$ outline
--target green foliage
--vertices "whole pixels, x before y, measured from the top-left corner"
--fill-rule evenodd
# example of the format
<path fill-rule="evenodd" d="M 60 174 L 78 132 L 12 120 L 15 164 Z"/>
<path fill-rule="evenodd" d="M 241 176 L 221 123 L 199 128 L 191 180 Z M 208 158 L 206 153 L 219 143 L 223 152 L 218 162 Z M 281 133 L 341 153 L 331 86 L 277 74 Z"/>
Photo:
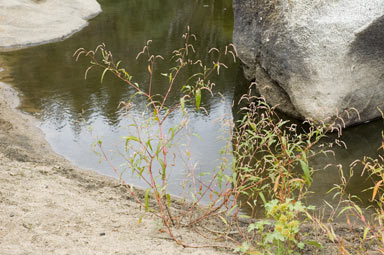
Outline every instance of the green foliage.
<path fill-rule="evenodd" d="M 141 84 L 135 81 L 129 71 L 122 67 L 121 61 L 115 61 L 112 54 L 103 43 L 94 50 L 88 51 L 80 48 L 75 54 L 77 59 L 82 55 L 89 57 L 91 65 L 86 71 L 86 75 L 93 68 L 101 68 L 101 82 L 103 82 L 106 74 L 111 73 L 135 91 L 129 101 L 120 103 L 133 123 L 128 130 L 129 134 L 123 137 L 126 152 L 122 155 L 125 159 L 127 168 L 131 170 L 132 174 L 137 176 L 145 182 L 148 186 L 144 193 L 144 200 L 137 197 L 138 202 L 144 206 L 146 212 L 153 212 L 159 216 L 171 237 L 178 243 L 185 246 L 181 241 L 174 237 L 171 227 L 180 226 L 187 215 L 191 225 L 195 224 L 226 205 L 226 203 L 218 203 L 231 193 L 219 193 L 213 190 L 214 181 L 203 188 L 201 183 L 199 191 L 192 194 L 195 202 L 186 214 L 173 214 L 171 206 L 173 201 L 168 193 L 169 167 L 174 155 L 168 152 L 177 144 L 178 135 L 185 129 L 189 121 L 186 106 L 194 104 L 196 111 L 206 111 L 202 105 L 203 92 L 211 95 L 214 84 L 209 78 L 215 74 L 220 75 L 220 68 L 228 68 L 220 61 L 225 54 L 235 61 L 236 53 L 233 45 L 228 45 L 221 51 L 215 48 L 209 50 L 207 54 L 212 64 L 206 64 L 196 58 L 194 46 L 192 42 L 196 40 L 196 36 L 190 33 L 188 28 L 187 32 L 182 37 L 184 42 L 181 48 L 174 50 L 168 60 L 171 66 L 166 72 L 156 69 L 158 61 L 166 61 L 163 56 L 153 54 L 150 47 L 151 41 L 147 42 L 142 51 L 138 54 L 137 58 L 145 58 L 147 64 L 146 68 L 149 78 L 148 84 Z M 208 192 L 213 199 L 212 204 L 202 216 L 191 217 L 195 213 L 194 209 L 202 198 Z M 157 85 L 152 83 L 154 75 L 162 76 L 168 85 L 167 91 L 163 95 L 153 94 L 152 89 Z M 146 99 L 146 108 L 142 115 L 138 116 L 130 114 L 135 106 L 135 99 Z M 165 130 L 170 116 L 179 112 L 182 113 L 183 118 L 177 125 Z M 179 103 L 173 105 L 167 101 L 174 90 L 181 92 Z M 102 142 L 98 144 L 104 158 L 108 161 L 108 155 L 103 151 Z M 185 80 L 183 79 L 190 69 L 196 72 Z M 221 173 L 214 175 L 213 179 L 218 178 L 221 184 L 223 177 Z M 151 204 L 151 196 L 156 201 L 155 205 Z M 119 171 L 114 167 L 115 172 Z"/>
<path fill-rule="evenodd" d="M 302 249 L 304 248 L 304 243 L 297 240 L 301 222 L 300 222 L 298 217 L 300 214 L 305 215 L 304 213 L 308 213 L 308 210 L 313 210 L 313 207 L 307 207 L 299 201 L 295 202 L 289 198 L 285 203 L 280 203 L 280 200 L 274 199 L 265 204 L 266 214 L 266 218 L 251 224 L 248 227 L 248 232 L 256 231 L 261 234 L 262 237 L 257 246 L 273 254 L 293 254 L 297 248 Z"/>
<path fill-rule="evenodd" d="M 239 121 L 237 130 L 234 136 L 234 154 L 236 161 L 233 166 L 233 171 L 237 173 L 237 178 L 236 191 L 244 196 L 252 199 L 247 201 L 247 206 L 254 207 L 260 206 L 259 200 L 266 197 L 271 200 L 277 199 L 284 203 L 289 199 L 300 201 L 305 197 L 312 182 L 312 176 L 315 170 L 309 163 L 310 158 L 314 157 L 323 151 L 314 152 L 313 148 L 325 135 L 328 130 L 326 126 L 316 126 L 308 121 L 306 130 L 297 130 L 298 126 L 287 121 L 280 119 L 274 109 L 267 105 L 263 99 L 257 98 L 247 98 L 250 106 L 242 109 L 245 111 L 244 117 Z"/>
<path fill-rule="evenodd" d="M 242 109 L 245 113 L 242 119 L 238 123 L 234 138 L 234 151 L 235 159 L 232 170 L 236 173 L 236 180 L 233 191 L 238 197 L 242 197 L 238 202 L 244 207 L 251 209 L 252 215 L 256 213 L 263 204 L 265 211 L 263 220 L 257 220 L 248 225 L 247 242 L 242 243 L 235 251 L 248 254 L 297 254 L 305 246 L 303 241 L 299 241 L 299 229 L 309 214 L 314 207 L 304 205 L 303 200 L 307 195 L 315 170 L 310 164 L 310 159 L 325 151 L 318 150 L 315 152 L 314 148 L 326 134 L 329 129 L 325 126 L 317 126 L 308 121 L 306 129 L 299 131 L 297 125 L 281 119 L 273 108 L 269 106 L 262 98 L 244 97 L 248 105 Z M 304 242 L 309 245 L 316 245 L 316 242 Z"/>

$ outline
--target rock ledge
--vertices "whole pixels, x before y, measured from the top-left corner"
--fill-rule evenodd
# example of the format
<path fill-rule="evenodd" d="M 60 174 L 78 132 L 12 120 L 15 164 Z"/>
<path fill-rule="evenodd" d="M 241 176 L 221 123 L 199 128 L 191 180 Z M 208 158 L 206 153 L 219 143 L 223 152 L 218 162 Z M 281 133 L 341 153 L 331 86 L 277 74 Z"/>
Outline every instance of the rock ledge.
<path fill-rule="evenodd" d="M 99 3 L 95 0 L 5 0 L 0 0 L 0 51 L 12 50 L 40 44 L 47 43 L 64 39 L 79 31 L 87 25 L 87 20 L 97 15 L 102 11 Z"/>

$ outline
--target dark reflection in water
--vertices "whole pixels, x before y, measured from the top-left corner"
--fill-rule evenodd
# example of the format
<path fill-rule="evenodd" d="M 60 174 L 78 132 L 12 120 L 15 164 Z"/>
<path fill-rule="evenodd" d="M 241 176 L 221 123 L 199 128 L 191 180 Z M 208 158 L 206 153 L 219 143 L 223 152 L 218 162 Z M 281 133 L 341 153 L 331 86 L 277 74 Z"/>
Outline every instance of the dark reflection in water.
<path fill-rule="evenodd" d="M 142 48 L 147 40 L 153 40 L 153 52 L 167 56 L 173 49 L 182 47 L 181 35 L 185 32 L 187 24 L 191 26 L 193 32 L 198 35 L 199 42 L 196 48 L 206 51 L 209 47 L 219 47 L 231 42 L 232 22 L 232 13 L 230 1 L 157 1 L 150 0 L 130 1 L 100 1 L 104 12 L 91 22 L 90 26 L 71 38 L 63 42 L 41 46 L 9 53 L 3 53 L 1 56 L 10 74 L 2 80 L 12 83 L 22 92 L 23 98 L 22 109 L 32 112 L 40 112 L 42 119 L 55 118 L 59 121 L 64 118 L 61 114 L 69 114 L 75 120 L 79 119 L 77 115 L 84 110 L 82 118 L 92 119 L 91 114 L 95 112 L 99 113 L 113 125 L 118 124 L 119 117 L 116 113 L 116 109 L 120 101 L 127 98 L 130 93 L 129 89 L 115 79 L 110 79 L 102 85 L 99 81 L 100 73 L 92 75 L 86 82 L 83 78 L 85 68 L 88 64 L 86 59 L 82 59 L 76 64 L 72 56 L 75 50 L 81 47 L 93 49 L 103 41 L 116 57 L 122 59 L 125 66 L 135 77 L 139 81 L 146 81 L 146 66 L 138 64 L 135 60 L 136 55 Z M 156 87 L 154 93 L 163 91 L 165 87 Z M 227 71 L 226 76 L 232 77 Z M 61 109 L 58 113 L 56 109 Z"/>

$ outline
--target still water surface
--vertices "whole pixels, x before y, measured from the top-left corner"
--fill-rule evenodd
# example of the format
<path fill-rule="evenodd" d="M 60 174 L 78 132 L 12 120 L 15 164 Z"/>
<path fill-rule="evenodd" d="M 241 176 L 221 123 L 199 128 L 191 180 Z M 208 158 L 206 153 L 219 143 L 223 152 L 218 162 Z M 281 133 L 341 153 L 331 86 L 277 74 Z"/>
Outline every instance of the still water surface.
<path fill-rule="evenodd" d="M 6 53 L 1 53 L 0 57 L 7 69 L 2 76 L 2 80 L 14 86 L 21 93 L 21 102 L 20 109 L 36 116 L 39 121 L 39 126 L 44 132 L 48 141 L 56 152 L 63 155 L 77 165 L 84 168 L 93 169 L 103 174 L 116 176 L 106 163 L 100 163 L 100 158 L 93 150 L 92 144 L 99 138 L 103 141 L 105 151 L 116 151 L 109 154 L 115 166 L 120 166 L 125 161 L 116 153 L 123 150 L 124 142 L 122 137 L 127 135 L 127 126 L 132 123 L 118 111 L 119 102 L 128 99 L 133 93 L 132 89 L 108 74 L 101 85 L 100 78 L 102 70 L 90 72 L 88 78 L 84 81 L 84 73 L 90 61 L 82 57 L 79 62 L 75 62 L 73 54 L 80 46 L 91 50 L 103 42 L 122 63 L 135 79 L 145 85 L 149 80 L 146 61 L 135 61 L 136 56 L 148 40 L 152 40 L 152 52 L 169 58 L 171 52 L 184 44 L 181 36 L 189 25 L 192 33 L 196 34 L 198 39 L 195 46 L 199 58 L 208 61 L 206 50 L 213 47 L 221 48 L 232 41 L 233 14 L 230 1 L 150 0 L 117 1 L 103 0 L 101 4 L 104 12 L 92 20 L 87 28 L 64 41 Z M 190 131 L 198 134 L 201 138 L 191 138 L 190 146 L 193 163 L 200 162 L 196 172 L 210 172 L 217 167 L 220 156 L 219 152 L 226 142 L 218 138 L 223 135 L 229 138 L 227 133 L 222 133 L 218 119 L 232 119 L 231 108 L 233 92 L 241 71 L 238 64 L 232 64 L 228 70 L 223 70 L 220 77 L 215 78 L 215 90 L 224 96 L 205 100 L 203 106 L 208 110 L 209 115 L 191 112 Z M 180 194 L 180 181 L 186 178 L 181 157 L 176 164 L 169 190 L 175 194 Z M 164 94 L 167 88 L 162 78 L 154 81 L 153 94 Z M 169 103 L 178 102 L 181 94 L 179 89 L 170 95 Z M 171 116 L 168 128 L 181 121 L 180 115 Z M 137 102 L 137 115 L 144 109 L 145 102 Z M 127 182 L 139 185 L 143 184 L 126 175 Z M 165 60 L 165 65 L 157 67 L 167 72 L 168 67 Z"/>
<path fill-rule="evenodd" d="M 118 111 L 119 102 L 127 99 L 134 92 L 115 78 L 107 75 L 104 82 L 100 84 L 100 72 L 91 72 L 87 80 L 84 80 L 84 72 L 88 63 L 85 58 L 76 63 L 71 55 L 80 47 L 91 49 L 104 42 L 114 55 L 123 61 L 123 65 L 134 75 L 135 79 L 144 83 L 148 80 L 146 65 L 134 59 L 147 40 L 153 40 L 153 52 L 168 57 L 171 51 L 182 46 L 181 36 L 188 24 L 199 39 L 196 45 L 198 56 L 204 60 L 209 60 L 203 52 L 212 47 L 222 47 L 232 41 L 233 15 L 230 0 L 217 1 L 165 0 L 100 0 L 104 12 L 91 21 L 89 26 L 65 41 L 6 53 L 0 53 L 0 61 L 5 70 L 0 76 L 1 80 L 12 85 L 20 92 L 21 100 L 20 109 L 35 116 L 48 141 L 56 152 L 63 155 L 75 164 L 81 167 L 95 170 L 103 174 L 116 177 L 110 168 L 93 151 L 92 144 L 99 138 L 103 139 L 104 149 L 116 153 L 110 153 L 113 163 L 118 166 L 125 162 L 115 151 L 121 151 L 123 144 L 122 136 L 127 135 L 127 127 L 131 122 Z M 229 130 L 223 130 L 220 119 L 232 121 L 232 101 L 237 85 L 244 86 L 239 64 L 233 64 L 217 78 L 215 90 L 223 94 L 223 97 L 206 98 L 203 105 L 208 111 L 208 115 L 191 112 L 190 131 L 198 134 L 201 138 L 192 138 L 190 142 L 192 161 L 198 163 L 197 172 L 209 172 L 216 168 L 221 157 L 220 150 L 230 138 Z M 335 158 L 327 158 L 314 163 L 320 169 L 328 163 L 341 163 L 346 168 L 353 161 L 364 156 L 377 156 L 383 122 L 381 120 L 351 128 L 345 131 L 343 139 L 347 145 L 347 149 L 338 149 Z M 315 193 L 311 200 L 311 204 L 321 204 L 327 192 L 338 178 L 335 167 L 316 173 L 313 189 Z M 181 158 L 175 164 L 169 190 L 174 194 L 181 194 L 180 182 L 186 178 Z M 365 178 L 356 174 L 349 187 L 349 193 L 361 195 L 361 191 L 368 185 Z M 154 93 L 163 93 L 166 88 L 164 83 L 155 81 Z M 177 91 L 170 96 L 171 102 L 178 101 L 181 94 Z M 130 183 L 143 185 L 128 174 L 125 179 Z M 180 121 L 180 115 L 171 116 L 170 126 Z M 140 101 L 139 106 L 136 114 L 140 114 Z"/>

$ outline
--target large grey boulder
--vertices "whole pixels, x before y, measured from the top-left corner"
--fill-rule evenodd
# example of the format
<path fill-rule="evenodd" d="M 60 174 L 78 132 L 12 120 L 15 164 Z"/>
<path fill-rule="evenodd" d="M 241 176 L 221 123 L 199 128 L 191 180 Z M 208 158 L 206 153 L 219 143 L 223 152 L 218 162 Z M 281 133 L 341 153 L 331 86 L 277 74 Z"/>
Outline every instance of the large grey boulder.
<path fill-rule="evenodd" d="M 233 4 L 235 16 L 234 35 L 234 41 L 240 57 L 244 64 L 245 75 L 250 80 L 255 80 L 257 89 L 272 105 L 279 104 L 278 108 L 287 113 L 299 118 L 310 118 L 317 121 L 333 122 L 338 116 L 344 118 L 347 126 L 380 117 L 380 113 L 376 107 L 384 107 L 384 0 L 378 0 L 233 0 Z M 361 119 L 352 109 L 356 109 L 360 113 Z"/>
<path fill-rule="evenodd" d="M 101 8 L 96 0 L 0 0 L 0 50 L 6 50 L 25 47 L 49 42 L 65 38 L 80 30 L 88 24 L 87 20 L 95 16 L 101 12 Z"/>

